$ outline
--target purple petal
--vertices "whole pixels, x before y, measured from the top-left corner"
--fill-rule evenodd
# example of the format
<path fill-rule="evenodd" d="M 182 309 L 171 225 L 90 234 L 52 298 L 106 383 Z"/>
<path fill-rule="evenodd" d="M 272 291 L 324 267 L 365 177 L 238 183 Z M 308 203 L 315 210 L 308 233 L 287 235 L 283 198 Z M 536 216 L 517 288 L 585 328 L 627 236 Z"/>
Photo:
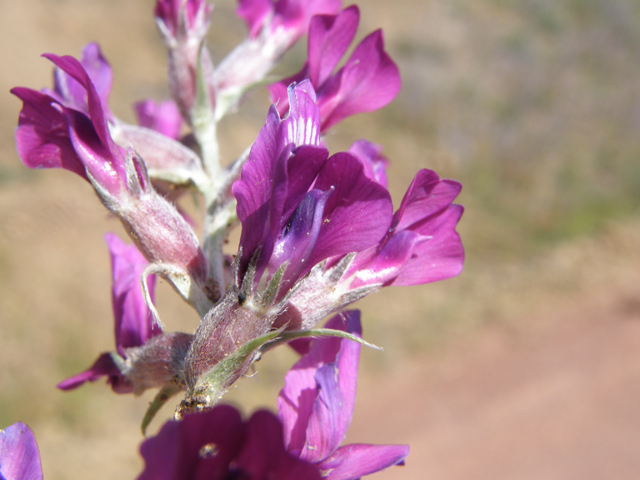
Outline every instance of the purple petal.
<path fill-rule="evenodd" d="M 387 189 L 388 183 L 386 171 L 389 164 L 387 158 L 381 155 L 382 147 L 363 139 L 353 143 L 348 152 L 356 156 L 362 163 L 364 167 L 365 175 L 379 183 Z"/>
<path fill-rule="evenodd" d="M 424 223 L 425 219 L 435 214 L 448 208 L 457 196 L 462 188 L 460 183 L 450 180 L 441 180 L 435 172 L 425 169 L 421 169 L 416 175 L 404 196 L 401 204 L 395 215 L 398 222 L 394 229 L 401 230 L 409 228 L 414 229 L 413 224 Z"/>
<path fill-rule="evenodd" d="M 112 304 L 114 313 L 116 346 L 119 354 L 124 355 L 124 349 L 143 345 L 150 338 L 161 333 L 160 327 L 156 324 L 146 303 L 141 285 L 141 275 L 149 264 L 134 244 L 127 244 L 121 240 L 114 234 L 106 234 L 105 239 L 111 255 L 113 284 L 112 289 Z M 155 275 L 151 275 L 147 280 L 150 295 L 152 300 L 154 299 L 155 284 Z"/>
<path fill-rule="evenodd" d="M 310 24 L 308 46 L 309 77 L 313 85 L 317 88 L 324 84 L 331 75 L 351 43 L 356 33 L 359 20 L 359 8 L 354 5 L 345 9 L 337 15 L 317 15 L 313 17 Z"/>
<path fill-rule="evenodd" d="M 65 380 L 56 385 L 60 390 L 67 391 L 75 389 L 79 387 L 86 382 L 93 382 L 105 376 L 109 377 L 109 382 L 116 393 L 129 393 L 133 391 L 133 387 L 121 374 L 114 362 L 110 353 L 102 353 L 91 367 L 87 370 Z"/>
<path fill-rule="evenodd" d="M 240 247 L 242 251 L 242 258 L 241 263 L 245 268 L 255 252 L 259 247 L 263 247 L 269 237 L 271 230 L 270 221 L 268 217 L 270 207 L 269 202 L 272 194 L 273 182 L 278 155 L 276 143 L 280 121 L 276 110 L 273 105 L 269 111 L 266 123 L 259 133 L 257 138 L 251 149 L 248 159 L 242 169 L 241 178 L 232 185 L 232 192 L 237 201 L 237 215 L 242 224 Z"/>
<path fill-rule="evenodd" d="M 30 168 L 63 168 L 71 171 L 87 179 L 84 167 L 77 157 L 69 136 L 69 125 L 63 113 L 52 105 L 58 104 L 53 98 L 45 94 L 27 88 L 17 87 L 10 91 L 23 101 L 23 107 L 20 113 L 16 133 L 16 142 L 18 153 L 22 161 Z"/>
<path fill-rule="evenodd" d="M 346 341 L 336 338 L 322 338 L 314 340 L 308 353 L 303 356 L 291 369 L 285 377 L 285 384 L 278 397 L 278 417 L 283 424 L 284 438 L 287 450 L 298 456 L 304 451 L 307 438 L 307 430 L 319 393 L 319 388 L 315 376 L 318 369 L 324 365 L 333 364 L 340 353 L 345 351 L 343 361 L 348 361 L 353 353 L 353 345 L 359 345 L 354 342 Z M 360 334 L 359 311 L 349 311 L 334 317 L 326 323 L 326 327 Z M 349 418 L 343 418 L 341 423 L 336 424 L 336 432 L 345 429 L 343 421 L 348 425 L 353 407 L 350 383 L 353 379 L 349 372 L 345 372 L 345 377 L 339 380 L 340 386 L 344 382 L 345 393 L 343 397 L 346 401 L 345 410 Z M 349 370 L 349 365 L 344 365 L 345 370 Z M 357 361 L 355 366 L 357 370 Z"/>
<path fill-rule="evenodd" d="M 286 225 L 280 237 L 274 246 L 273 253 L 269 262 L 269 270 L 273 272 L 281 265 L 287 261 L 287 265 L 283 280 L 285 289 L 296 281 L 302 271 L 307 269 L 309 258 L 315 246 L 323 220 L 323 213 L 326 202 L 333 192 L 332 190 L 325 192 L 314 189 L 306 195 Z"/>
<path fill-rule="evenodd" d="M 426 238 L 414 248 L 412 257 L 391 285 L 401 286 L 422 284 L 451 278 L 457 275 L 462 271 L 464 260 L 464 250 L 459 236 L 455 229 L 458 222 L 463 212 L 463 208 L 458 205 L 452 205 L 444 212 L 421 226 L 417 231 Z"/>
<path fill-rule="evenodd" d="M 359 113 L 373 111 L 383 107 L 392 101 L 400 90 L 401 82 L 398 68 L 385 51 L 382 32 L 379 30 L 372 33 L 361 42 L 355 50 L 346 65 L 322 87 L 318 94 L 318 102 L 320 106 L 322 121 L 322 130 L 325 131 L 335 124 L 349 116 Z"/>
<path fill-rule="evenodd" d="M 145 462 L 145 469 L 137 480 L 190 480 L 223 479 L 228 478 L 229 466 L 241 449 L 245 434 L 245 428 L 238 411 L 230 406 L 222 405 L 202 413 L 187 414 L 180 422 L 170 421 L 163 426 L 157 435 L 144 441 L 139 450 Z"/>
<path fill-rule="evenodd" d="M 155 131 L 174 140 L 179 140 L 182 123 L 182 118 L 175 102 L 171 100 L 167 100 L 159 103 L 152 100 L 145 100 L 136 103 L 134 106 L 139 125 Z"/>
<path fill-rule="evenodd" d="M 378 243 L 384 236 L 390 224 L 392 216 L 392 205 L 388 191 L 378 183 L 367 178 L 358 159 L 348 153 L 338 153 L 328 159 L 319 175 L 314 187 L 321 190 L 335 189 L 325 206 L 323 224 L 318 238 L 317 245 L 309 261 L 309 265 L 312 266 L 327 258 L 352 252 L 358 252 Z"/>
<path fill-rule="evenodd" d="M 108 104 L 108 98 L 111 90 L 113 74 L 110 65 L 104 57 L 97 43 L 90 43 L 83 49 L 81 61 L 80 62 L 95 87 L 105 112 L 110 116 Z M 87 91 L 86 87 L 60 68 L 56 68 L 54 72 L 54 86 L 55 92 L 60 98 L 65 106 L 77 109 L 85 113 L 89 112 L 87 101 Z"/>
<path fill-rule="evenodd" d="M 43 56 L 51 61 L 58 67 L 73 78 L 86 91 L 87 105 L 87 111 L 98 136 L 103 144 L 111 151 L 115 146 L 110 136 L 105 116 L 100 97 L 95 87 L 83 66 L 78 60 L 70 56 L 64 56 L 60 57 L 53 54 L 44 54 Z"/>
<path fill-rule="evenodd" d="M 355 401 L 360 344 L 349 340 L 344 339 L 340 341 L 340 346 L 334 361 L 326 363 L 318 368 L 314 377 L 319 390 L 312 413 L 309 418 L 306 434 L 306 442 L 301 458 L 315 463 L 322 460 L 333 453 L 338 447 L 344 438 L 352 418 Z M 333 318 L 327 323 L 326 328 L 344 329 L 350 333 L 361 336 L 360 311 L 349 311 L 344 314 Z M 326 339 L 318 339 L 314 343 L 312 348 L 323 348 Z M 326 348 L 331 349 L 329 344 Z"/>
<path fill-rule="evenodd" d="M 404 459 L 409 455 L 409 446 L 405 445 L 377 445 L 351 444 L 342 447 L 335 452 L 332 456 L 321 462 L 318 466 L 327 480 L 356 480 L 363 476 L 377 472 L 394 465 L 403 464 Z"/>
<path fill-rule="evenodd" d="M 288 144 L 293 144 L 298 147 L 305 145 L 310 146 L 320 146 L 320 112 L 316 103 L 316 94 L 311 84 L 307 79 L 297 84 L 289 86 L 287 91 L 289 102 L 289 115 L 281 123 L 278 139 L 278 147 L 281 152 Z"/>
<path fill-rule="evenodd" d="M 295 83 L 298 83 L 309 77 L 308 72 L 308 63 L 305 63 L 301 71 L 289 77 L 284 78 L 279 82 L 273 84 L 267 87 L 269 91 L 272 105 L 274 103 L 281 117 L 285 117 L 289 109 L 288 87 Z"/>
<path fill-rule="evenodd" d="M 311 18 L 316 15 L 329 14 L 336 14 L 341 8 L 341 0 L 278 0 L 275 4 L 274 18 L 271 23 L 271 30 L 274 31 L 280 26 L 288 30 L 294 41 L 308 31 Z"/>
<path fill-rule="evenodd" d="M 238 0 L 238 7 L 235 13 L 247 23 L 250 33 L 250 38 L 256 38 L 263 26 L 266 19 L 273 9 L 273 4 L 272 0 Z"/>
<path fill-rule="evenodd" d="M 8 480 L 41 480 L 43 476 L 40 458 L 37 444 L 33 433 L 28 426 L 21 422 L 18 422 L 0 431 L 0 478 Z"/>
<path fill-rule="evenodd" d="M 416 232 L 410 231 L 402 231 L 394 234 L 385 242 L 382 248 L 378 251 L 378 246 L 356 255 L 350 268 L 350 272 L 355 272 L 355 278 L 350 284 L 351 289 L 360 287 L 365 285 L 384 284 L 397 278 L 400 273 L 411 259 L 417 245 L 428 239 Z"/>
<path fill-rule="evenodd" d="M 315 466 L 291 455 L 285 450 L 283 441 L 282 426 L 275 415 L 265 410 L 255 412 L 247 423 L 247 435 L 241 452 L 235 461 L 237 470 L 242 478 L 285 480 L 320 480 L 320 474 Z"/>

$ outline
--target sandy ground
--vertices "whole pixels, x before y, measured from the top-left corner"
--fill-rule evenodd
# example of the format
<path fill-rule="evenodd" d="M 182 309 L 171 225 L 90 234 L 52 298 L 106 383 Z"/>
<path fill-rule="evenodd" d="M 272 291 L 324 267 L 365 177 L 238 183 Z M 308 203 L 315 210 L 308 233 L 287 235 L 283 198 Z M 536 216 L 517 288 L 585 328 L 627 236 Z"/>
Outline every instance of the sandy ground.
<path fill-rule="evenodd" d="M 583 297 L 573 299 L 544 320 L 545 324 L 537 333 L 524 335 L 503 329 L 490 327 L 481 329 L 473 339 L 452 343 L 436 357 L 427 357 L 408 366 L 402 374 L 375 384 L 370 378 L 361 388 L 361 402 L 350 434 L 349 441 L 394 441 L 410 443 L 412 452 L 406 465 L 380 474 L 377 478 L 432 479 L 528 479 L 637 479 L 640 471 L 640 296 L 627 296 L 614 292 L 591 292 Z"/>

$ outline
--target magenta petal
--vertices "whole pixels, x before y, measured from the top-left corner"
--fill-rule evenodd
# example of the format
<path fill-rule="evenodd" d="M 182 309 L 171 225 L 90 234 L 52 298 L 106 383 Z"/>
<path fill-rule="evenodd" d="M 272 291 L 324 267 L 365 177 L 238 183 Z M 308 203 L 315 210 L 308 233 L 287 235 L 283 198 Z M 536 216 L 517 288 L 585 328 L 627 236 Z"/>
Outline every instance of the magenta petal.
<path fill-rule="evenodd" d="M 88 75 L 96 89 L 104 110 L 109 116 L 108 99 L 112 85 L 112 80 L 113 74 L 109 64 L 102 54 L 98 43 L 90 43 L 83 49 L 82 56 L 80 63 Z M 77 109 L 88 114 L 89 111 L 87 103 L 87 91 L 86 87 L 60 68 L 56 68 L 54 72 L 54 84 L 55 92 L 66 106 Z"/>
<path fill-rule="evenodd" d="M 309 65 L 309 77 L 313 85 L 317 87 L 323 85 L 330 76 L 347 50 L 353 39 L 357 30 L 359 19 L 359 9 L 354 5 L 347 8 L 337 15 L 318 15 L 312 18 L 309 29 L 308 51 Z"/>
<path fill-rule="evenodd" d="M 22 161 L 30 168 L 63 168 L 71 171 L 87 179 L 84 167 L 75 153 L 69 135 L 69 125 L 63 113 L 52 105 L 57 104 L 51 96 L 27 88 L 17 87 L 10 91 L 23 101 L 23 107 L 20 113 L 16 133 L 16 142 L 18 153 Z"/>
<path fill-rule="evenodd" d="M 359 161 L 352 154 L 342 152 L 334 155 L 328 159 L 319 175 L 314 188 L 326 191 L 334 187 L 334 192 L 327 202 L 324 213 L 324 222 L 319 235 L 316 247 L 309 261 L 310 265 L 314 265 L 323 260 L 332 256 L 361 251 L 379 242 L 386 233 L 392 218 L 392 205 L 388 191 L 378 183 L 367 178 Z"/>
<path fill-rule="evenodd" d="M 343 339 L 333 362 L 326 363 L 318 368 L 314 376 L 319 390 L 312 413 L 309 418 L 306 434 L 306 445 L 300 457 L 315 464 L 333 453 L 344 439 L 352 418 L 355 401 L 360 344 L 349 340 Z M 350 311 L 343 314 L 343 318 L 346 322 L 346 331 L 361 337 L 360 311 Z M 342 329 L 339 323 L 341 318 L 337 315 L 325 327 Z M 324 348 L 326 339 L 317 339 L 312 348 Z M 332 344 L 325 347 L 332 351 Z"/>
<path fill-rule="evenodd" d="M 175 102 L 171 100 L 167 100 L 162 102 L 156 102 L 152 100 L 146 100 L 135 103 L 134 108 L 140 126 L 148 128 L 168 137 L 179 141 L 182 123 L 182 118 Z M 146 160 L 146 156 L 142 155 Z"/>
<path fill-rule="evenodd" d="M 417 231 L 426 238 L 415 247 L 412 258 L 391 284 L 396 286 L 417 285 L 451 278 L 457 275 L 462 271 L 464 260 L 464 251 L 459 234 L 454 230 L 463 212 L 463 208 L 458 205 L 452 205 L 446 211 L 422 226 Z"/>
<path fill-rule="evenodd" d="M 134 244 L 127 244 L 121 240 L 114 234 L 106 234 L 105 239 L 111 255 L 113 286 L 112 284 L 112 303 L 114 312 L 116 345 L 118 353 L 124 356 L 124 349 L 143 345 L 150 338 L 161 333 L 161 329 L 155 322 L 145 301 L 141 285 L 141 275 L 149 264 Z M 155 283 L 155 274 L 146 279 L 152 301 L 154 299 Z"/>
<path fill-rule="evenodd" d="M 248 26 L 250 34 L 250 38 L 255 38 L 259 33 L 264 24 L 264 22 L 269 14 L 273 9 L 273 2 L 270 0 L 238 0 L 238 6 L 235 13 L 246 22 Z"/>
<path fill-rule="evenodd" d="M 391 466 L 401 464 L 409 453 L 409 445 L 380 445 L 350 444 L 340 448 L 331 456 L 318 464 L 319 469 L 324 473 L 324 477 L 328 480 L 357 480 L 361 477 L 380 471 Z"/>
<path fill-rule="evenodd" d="M 53 54 L 44 54 L 43 56 L 51 61 L 58 67 L 69 75 L 83 87 L 86 91 L 88 112 L 89 116 L 98 136 L 103 144 L 111 151 L 115 148 L 109 132 L 101 100 L 96 89 L 89 76 L 80 62 L 76 59 L 70 56 L 64 56 L 60 57 Z"/>
<path fill-rule="evenodd" d="M 272 30 L 281 27 L 290 31 L 295 40 L 307 32 L 312 17 L 316 15 L 329 14 L 335 14 L 341 9 L 341 0 L 277 0 L 275 3 L 274 17 L 271 23 Z"/>
<path fill-rule="evenodd" d="M 321 111 L 323 132 L 347 117 L 358 113 L 374 111 L 386 105 L 392 101 L 400 90 L 401 82 L 398 68 L 389 56 L 384 50 L 383 33 L 379 30 L 374 32 L 364 39 L 355 50 L 347 63 L 335 76 L 331 78 L 318 94 L 318 101 Z"/>
<path fill-rule="evenodd" d="M 37 444 L 33 433 L 28 426 L 21 422 L 18 422 L 0 431 L 0 478 L 8 480 L 41 480 L 43 476 L 40 458 Z"/>
<path fill-rule="evenodd" d="M 273 84 L 267 87 L 269 91 L 272 104 L 275 104 L 280 116 L 283 117 L 287 114 L 289 108 L 288 87 L 295 83 L 299 83 L 308 77 L 308 65 L 306 62 L 301 71 L 289 77 L 284 78 L 279 82 Z"/>
<path fill-rule="evenodd" d="M 356 271 L 355 280 L 350 283 L 351 289 L 366 285 L 383 284 L 395 279 L 406 266 L 414 253 L 416 246 L 428 239 L 416 232 L 406 230 L 399 232 L 389 237 L 381 250 L 372 255 L 373 251 L 369 250 L 357 255 L 350 269 Z M 427 269 L 427 265 L 422 266 Z"/>
<path fill-rule="evenodd" d="M 461 190 L 461 184 L 455 181 L 449 180 L 441 180 L 435 172 L 425 169 L 421 169 L 416 175 L 404 196 L 401 204 L 395 216 L 399 221 L 395 227 L 397 231 L 409 228 L 416 229 L 411 225 L 422 223 L 429 217 L 449 207 Z"/>

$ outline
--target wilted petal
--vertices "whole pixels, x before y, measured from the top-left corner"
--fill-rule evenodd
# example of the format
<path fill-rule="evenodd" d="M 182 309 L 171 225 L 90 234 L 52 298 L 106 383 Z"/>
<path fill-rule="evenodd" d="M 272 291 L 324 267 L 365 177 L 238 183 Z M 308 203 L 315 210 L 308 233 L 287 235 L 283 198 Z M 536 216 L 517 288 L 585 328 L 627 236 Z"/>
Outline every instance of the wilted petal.
<path fill-rule="evenodd" d="M 339 448 L 335 453 L 325 460 L 318 464 L 319 469 L 323 472 L 323 478 L 330 480 L 357 480 L 361 477 L 377 472 L 394 465 L 403 464 L 404 459 L 409 455 L 409 445 L 377 445 L 351 444 Z"/>
<path fill-rule="evenodd" d="M 331 75 L 351 43 L 357 30 L 359 19 L 359 11 L 357 6 L 353 5 L 345 9 L 337 15 L 317 15 L 313 17 L 310 24 L 308 46 L 309 77 L 313 85 L 318 87 L 324 84 Z"/>
<path fill-rule="evenodd" d="M 324 131 L 347 117 L 358 113 L 374 111 L 386 105 L 392 101 L 400 90 L 401 82 L 398 68 L 384 49 L 383 33 L 379 30 L 372 33 L 363 40 L 354 51 L 346 65 L 326 83 L 318 94 L 322 120 L 322 130 Z"/>
<path fill-rule="evenodd" d="M 163 332 L 153 319 L 145 300 L 141 285 L 141 278 L 142 274 L 149 263 L 133 244 L 127 244 L 121 240 L 114 234 L 107 234 L 105 238 L 111 257 L 113 282 L 112 287 L 112 301 L 115 323 L 115 334 L 117 350 L 123 356 L 125 348 L 136 347 L 144 344 L 150 338 Z M 155 275 L 151 275 L 147 280 L 150 295 L 153 302 L 155 289 Z"/>
<path fill-rule="evenodd" d="M 146 100 L 135 103 L 134 108 L 140 126 L 153 130 L 175 140 L 179 140 L 182 124 L 182 118 L 175 102 L 171 100 L 159 102 L 152 100 Z"/>
<path fill-rule="evenodd" d="M 43 477 L 41 463 L 37 444 L 33 433 L 28 426 L 21 422 L 18 422 L 0 431 L 0 477 L 4 480 L 41 480 Z"/>
<path fill-rule="evenodd" d="M 133 385 L 123 377 L 120 371 L 115 364 L 110 353 L 102 353 L 90 368 L 59 383 L 57 386 L 60 390 L 67 391 L 75 389 L 87 382 L 93 382 L 103 377 L 108 377 L 108 382 L 116 393 L 129 393 L 133 391 Z"/>

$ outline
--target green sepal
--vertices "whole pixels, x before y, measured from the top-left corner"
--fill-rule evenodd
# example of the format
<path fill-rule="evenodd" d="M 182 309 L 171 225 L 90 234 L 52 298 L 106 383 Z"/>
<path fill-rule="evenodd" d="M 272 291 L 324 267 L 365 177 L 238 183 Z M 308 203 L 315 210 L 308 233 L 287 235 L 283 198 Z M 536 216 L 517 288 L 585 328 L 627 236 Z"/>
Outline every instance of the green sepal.
<path fill-rule="evenodd" d="M 280 289 L 281 283 L 283 276 L 289 262 L 285 262 L 278 268 L 266 286 L 262 300 L 263 305 L 267 306 L 271 305 L 277 296 Z"/>
<path fill-rule="evenodd" d="M 154 399 L 149 405 L 141 424 L 141 429 L 143 436 L 146 436 L 146 429 L 161 407 L 172 397 L 182 390 L 179 386 L 171 384 L 163 387 L 157 394 Z"/>
<path fill-rule="evenodd" d="M 341 330 L 329 329 L 324 328 L 322 329 L 317 329 L 285 332 L 273 341 L 267 344 L 262 348 L 261 353 L 263 353 L 284 343 L 300 338 L 337 337 L 348 339 L 370 348 L 381 351 L 383 351 L 383 348 L 370 343 L 355 335 Z"/>

